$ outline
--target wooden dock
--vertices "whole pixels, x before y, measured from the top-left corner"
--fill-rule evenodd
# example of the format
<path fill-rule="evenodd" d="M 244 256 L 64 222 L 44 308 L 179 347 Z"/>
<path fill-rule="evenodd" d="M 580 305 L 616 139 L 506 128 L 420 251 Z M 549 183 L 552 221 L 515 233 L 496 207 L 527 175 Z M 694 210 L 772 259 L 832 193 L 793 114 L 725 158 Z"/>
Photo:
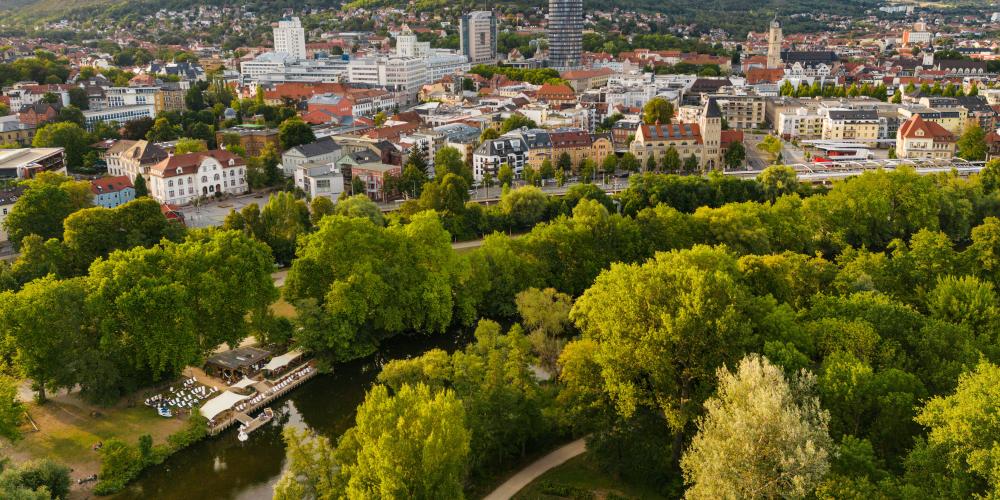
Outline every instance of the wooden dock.
<path fill-rule="evenodd" d="M 265 407 L 270 403 L 282 397 L 301 385 L 318 374 L 313 362 L 310 361 L 291 370 L 289 370 L 289 374 L 295 373 L 306 367 L 312 368 L 306 373 L 293 380 L 282 388 L 272 391 L 259 401 L 254 404 L 248 406 L 239 411 L 233 410 L 228 418 L 218 423 L 214 426 L 209 427 L 208 431 L 208 435 L 212 436 L 217 435 L 236 423 L 245 423 L 243 419 L 251 421 L 256 420 L 248 416 L 251 414 Z M 288 379 L 291 375 L 288 375 L 273 382 L 273 387 Z"/>

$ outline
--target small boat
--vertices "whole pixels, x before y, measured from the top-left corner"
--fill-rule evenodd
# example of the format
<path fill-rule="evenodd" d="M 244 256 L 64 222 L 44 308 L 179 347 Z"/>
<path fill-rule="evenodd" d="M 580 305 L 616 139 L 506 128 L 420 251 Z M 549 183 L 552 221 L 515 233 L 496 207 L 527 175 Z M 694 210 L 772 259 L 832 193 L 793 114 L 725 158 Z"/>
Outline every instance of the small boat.
<path fill-rule="evenodd" d="M 166 418 L 170 418 L 173 416 L 171 410 L 166 406 L 160 406 L 157 410 L 158 414 L 162 417 Z"/>

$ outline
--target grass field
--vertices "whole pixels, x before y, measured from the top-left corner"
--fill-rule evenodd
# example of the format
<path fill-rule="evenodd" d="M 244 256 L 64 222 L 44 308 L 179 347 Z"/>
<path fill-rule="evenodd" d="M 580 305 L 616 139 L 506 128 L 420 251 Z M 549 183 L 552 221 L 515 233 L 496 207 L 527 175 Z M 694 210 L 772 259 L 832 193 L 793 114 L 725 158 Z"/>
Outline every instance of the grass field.
<path fill-rule="evenodd" d="M 296 309 L 282 297 L 278 299 L 275 303 L 271 305 L 271 309 L 274 314 L 279 317 L 285 317 L 291 319 L 296 317 Z"/>
<path fill-rule="evenodd" d="M 586 498 L 602 499 L 606 498 L 659 499 L 667 498 L 658 493 L 643 487 L 623 484 L 619 481 L 600 469 L 589 453 L 585 453 L 548 472 L 537 479 L 513 498 L 520 500 L 558 499 L 569 498 L 575 499 Z"/>

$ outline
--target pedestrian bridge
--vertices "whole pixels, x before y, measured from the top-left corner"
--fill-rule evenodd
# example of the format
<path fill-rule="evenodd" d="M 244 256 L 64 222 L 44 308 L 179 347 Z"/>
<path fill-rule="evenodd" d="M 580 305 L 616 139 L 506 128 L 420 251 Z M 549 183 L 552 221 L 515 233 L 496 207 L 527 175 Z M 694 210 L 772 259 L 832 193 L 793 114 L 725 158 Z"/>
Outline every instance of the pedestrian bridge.
<path fill-rule="evenodd" d="M 858 175 L 868 171 L 872 171 L 880 169 L 891 170 L 903 166 L 912 167 L 918 174 L 925 175 L 954 172 L 961 176 L 967 176 L 981 171 L 985 165 L 985 161 L 970 161 L 959 158 L 951 159 L 901 159 L 859 160 L 819 163 L 809 163 L 787 164 L 797 172 L 798 179 L 802 182 L 822 183 Z M 725 172 L 725 175 L 747 178 L 755 178 L 763 172 L 762 170 L 734 170 Z"/>

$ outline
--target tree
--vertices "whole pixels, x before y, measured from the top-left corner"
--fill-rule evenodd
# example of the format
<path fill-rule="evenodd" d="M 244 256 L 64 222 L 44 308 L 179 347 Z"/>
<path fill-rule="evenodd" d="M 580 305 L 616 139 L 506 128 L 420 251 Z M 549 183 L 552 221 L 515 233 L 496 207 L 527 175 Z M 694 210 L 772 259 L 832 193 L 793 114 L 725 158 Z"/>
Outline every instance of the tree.
<path fill-rule="evenodd" d="M 491 128 L 487 128 L 483 130 L 480 136 L 480 142 L 484 142 L 497 139 L 500 135 L 496 129 Z"/>
<path fill-rule="evenodd" d="M 59 114 L 56 121 L 73 123 L 81 127 L 85 127 L 85 118 L 81 109 L 71 105 L 70 106 L 66 106 L 59 110 Z"/>
<path fill-rule="evenodd" d="M 207 150 L 207 146 L 204 140 L 187 138 L 181 138 L 176 142 L 174 154 L 178 155 L 182 154 L 205 151 Z"/>
<path fill-rule="evenodd" d="M 822 409 L 814 391 L 815 380 L 811 374 L 804 371 L 788 383 L 780 367 L 757 355 L 751 355 L 741 359 L 736 374 L 721 366 L 718 370 L 719 387 L 716 395 L 705 402 L 706 415 L 698 421 L 698 432 L 685 452 L 681 463 L 686 481 L 690 486 L 684 495 L 688 498 L 804 498 L 811 494 L 828 470 L 831 441 L 827 431 L 828 413 Z"/>
<path fill-rule="evenodd" d="M 364 182 L 361 178 L 357 177 L 352 177 L 351 184 L 351 189 L 350 191 L 352 195 L 357 196 L 359 195 L 367 197 L 367 190 Z"/>
<path fill-rule="evenodd" d="M 671 123 L 674 113 L 674 109 L 673 104 L 661 97 L 654 97 L 647 102 L 643 108 L 643 121 L 650 125 L 658 123 L 664 125 Z"/>
<path fill-rule="evenodd" d="M 699 168 L 699 161 L 697 157 L 692 153 L 689 157 L 684 160 L 683 168 L 685 172 L 690 174 L 698 172 Z"/>
<path fill-rule="evenodd" d="M 520 114 L 514 113 L 516 114 L 512 114 L 501 123 L 500 133 L 504 134 L 510 131 L 522 128 L 526 128 L 530 129 L 537 128 L 537 124 L 532 120 Z"/>
<path fill-rule="evenodd" d="M 639 162 L 635 155 L 630 152 L 625 152 L 621 158 L 619 163 L 622 170 L 628 172 L 636 172 L 639 170 L 640 166 Z"/>
<path fill-rule="evenodd" d="M 534 186 L 524 186 L 504 193 L 500 201 L 500 211 L 507 216 L 515 229 L 528 229 L 543 218 L 548 207 L 548 198 L 540 189 Z"/>
<path fill-rule="evenodd" d="M 93 141 L 89 133 L 76 123 L 68 122 L 55 122 L 46 124 L 38 129 L 31 145 L 38 148 L 61 147 L 65 149 L 65 157 L 67 166 L 72 169 L 83 167 L 83 159 Z"/>
<path fill-rule="evenodd" d="M 736 362 L 754 327 L 750 317 L 751 300 L 746 288 L 740 284 L 734 257 L 724 249 L 697 245 L 688 250 L 660 253 L 642 265 L 612 264 L 575 303 L 571 317 L 586 339 L 593 339 L 599 347 L 594 359 L 600 366 L 604 385 L 600 390 L 605 392 L 622 418 L 631 418 L 644 409 L 660 413 L 673 435 L 670 460 L 676 464 L 680 457 L 686 432 L 712 388 L 716 368 L 726 362 Z"/>
<path fill-rule="evenodd" d="M 89 109 L 89 99 L 86 90 L 81 87 L 73 87 L 68 90 L 70 104 L 78 109 L 83 110 Z"/>
<path fill-rule="evenodd" d="M 67 177 L 56 174 L 43 173 L 28 183 L 28 187 L 15 203 L 4 223 L 10 240 L 15 247 L 19 247 L 21 243 L 28 235 L 35 234 L 45 239 L 52 238 L 63 238 L 63 221 L 71 214 L 79 209 L 92 206 L 89 183 L 84 181 L 73 181 Z"/>
<path fill-rule="evenodd" d="M 958 386 L 953 394 L 944 397 L 940 396 L 931 399 L 916 418 L 917 422 L 928 428 L 927 447 L 932 451 L 940 452 L 945 458 L 940 466 L 943 470 L 932 471 L 944 475 L 954 475 L 957 479 L 974 478 L 968 483 L 977 484 L 973 496 L 997 491 L 1000 486 L 1000 474 L 997 467 L 998 460 L 996 444 L 1000 438 L 1000 429 L 995 418 L 996 401 L 1000 398 L 1000 368 L 988 362 L 980 362 L 974 370 L 960 376 Z"/>
<path fill-rule="evenodd" d="M 155 123 L 153 119 L 148 117 L 142 117 L 125 122 L 123 129 L 124 131 L 122 135 L 124 139 L 135 140 L 145 139 L 147 135 Z"/>
<path fill-rule="evenodd" d="M 560 293 L 552 288 L 541 289 L 535 288 L 529 288 L 517 294 L 515 300 L 519 314 L 530 332 L 529 339 L 543 366 L 552 373 L 557 373 L 557 362 L 560 354 L 567 341 L 564 337 L 564 333 L 569 330 L 572 324 L 568 318 L 572 307 L 572 298 L 568 295 Z"/>
<path fill-rule="evenodd" d="M 385 112 L 380 111 L 374 115 L 373 120 L 375 127 L 382 127 L 385 123 L 387 121 L 388 117 Z"/>
<path fill-rule="evenodd" d="M 768 167 L 758 176 L 758 180 L 763 187 L 766 197 L 772 202 L 776 201 L 779 197 L 796 192 L 798 188 L 798 182 L 797 175 L 792 167 L 781 165 L 773 165 Z"/>
<path fill-rule="evenodd" d="M 896 104 L 901 104 L 902 102 L 902 94 L 900 90 L 896 89 L 891 99 L 891 103 Z"/>
<path fill-rule="evenodd" d="M 539 169 L 539 174 L 542 179 L 545 180 L 553 178 L 555 170 L 550 159 L 545 157 Z"/>
<path fill-rule="evenodd" d="M 311 127 L 299 118 L 290 118 L 281 123 L 278 134 L 279 140 L 282 150 L 287 150 L 299 145 L 311 143 L 317 139 Z"/>
<path fill-rule="evenodd" d="M 317 226 L 319 222 L 325 216 L 334 214 L 336 210 L 336 206 L 330 198 L 323 196 L 315 196 L 310 203 L 310 224 L 313 226 Z"/>
<path fill-rule="evenodd" d="M 560 154 L 557 160 L 557 164 L 558 170 L 562 170 L 564 172 L 571 170 L 572 166 L 572 159 L 566 151 Z"/>
<path fill-rule="evenodd" d="M 971 123 L 965 129 L 957 143 L 957 154 L 960 158 L 971 161 L 980 161 L 985 160 L 988 152 L 988 147 L 985 140 L 986 134 L 977 123 Z"/>
<path fill-rule="evenodd" d="M 35 459 L 5 468 L 0 476 L 0 497 L 21 500 L 37 499 L 41 500 L 56 499 L 64 499 L 69 497 L 71 480 L 70 475 L 70 468 L 48 459 Z"/>
<path fill-rule="evenodd" d="M 5 342 L 15 350 L 14 365 L 25 376 L 31 379 L 39 401 L 46 401 L 46 391 L 73 386 L 82 339 L 82 330 L 86 321 L 84 302 L 87 296 L 84 283 L 81 279 L 60 281 L 50 276 L 30 282 L 17 294 L 8 292 L 1 302 L 0 319 L 6 337 Z"/>
<path fill-rule="evenodd" d="M 456 499 L 462 497 L 469 451 L 470 431 L 464 427 L 465 413 L 461 403 L 450 390 L 432 392 L 428 386 L 420 384 L 415 386 L 405 385 L 391 396 L 385 386 L 376 386 L 369 392 L 357 411 L 356 424 L 343 435 L 332 454 L 328 443 L 314 444 L 315 437 L 306 437 L 291 429 L 285 433 L 290 455 L 293 460 L 275 488 L 275 498 L 281 500 L 304 498 L 371 498 L 375 497 L 429 499 Z"/>
<path fill-rule="evenodd" d="M 308 208 L 304 201 L 295 199 L 294 195 L 289 192 L 279 192 L 271 196 L 260 212 L 262 235 L 261 240 L 269 246 L 275 261 L 284 266 L 290 264 L 295 254 L 296 243 L 299 236 L 306 233 L 310 226 Z"/>
<path fill-rule="evenodd" d="M 199 85 L 195 84 L 186 92 L 184 100 L 186 108 L 192 111 L 199 111 L 205 108 L 205 104 L 203 92 L 203 88 Z"/>
<path fill-rule="evenodd" d="M 7 375 L 0 375 L 0 436 L 4 437 L 12 441 L 19 439 L 21 435 L 19 427 L 25 413 L 24 407 L 18 397 L 18 381 L 12 377 Z"/>
<path fill-rule="evenodd" d="M 136 198 L 145 197 L 149 196 L 149 192 L 144 178 L 141 174 L 136 176 L 134 183 L 134 187 L 135 193 Z"/>
<path fill-rule="evenodd" d="M 679 153 L 675 147 L 671 144 L 660 159 L 660 165 L 663 171 L 667 173 L 679 173 L 682 166 L 682 162 Z"/>
<path fill-rule="evenodd" d="M 497 177 L 499 182 L 501 186 L 505 186 L 509 187 L 512 185 L 514 177 L 514 172 L 512 168 L 506 163 L 504 163 L 500 166 Z"/>
<path fill-rule="evenodd" d="M 733 141 L 726 150 L 724 159 L 725 165 L 729 168 L 736 168 L 743 164 L 745 160 L 746 154 L 745 148 L 741 141 Z"/>
<path fill-rule="evenodd" d="M 601 170 L 605 175 L 613 175 L 616 173 L 618 166 L 618 157 L 614 154 L 610 154 L 602 161 Z"/>
<path fill-rule="evenodd" d="M 773 135 L 768 135 L 757 145 L 757 149 L 768 154 L 770 157 L 772 163 L 776 162 L 783 148 L 783 144 L 780 138 Z"/>
<path fill-rule="evenodd" d="M 145 140 L 152 142 L 163 142 L 175 140 L 180 136 L 181 132 L 180 127 L 172 124 L 165 118 L 160 117 L 156 119 L 152 127 L 146 135 Z"/>
<path fill-rule="evenodd" d="M 471 185 L 473 181 L 473 175 L 471 170 L 465 162 L 461 153 L 456 149 L 452 147 L 446 147 L 436 150 L 434 157 L 434 164 L 435 176 L 439 179 L 443 178 L 449 173 L 454 174 L 464 179 L 467 183 Z"/>

